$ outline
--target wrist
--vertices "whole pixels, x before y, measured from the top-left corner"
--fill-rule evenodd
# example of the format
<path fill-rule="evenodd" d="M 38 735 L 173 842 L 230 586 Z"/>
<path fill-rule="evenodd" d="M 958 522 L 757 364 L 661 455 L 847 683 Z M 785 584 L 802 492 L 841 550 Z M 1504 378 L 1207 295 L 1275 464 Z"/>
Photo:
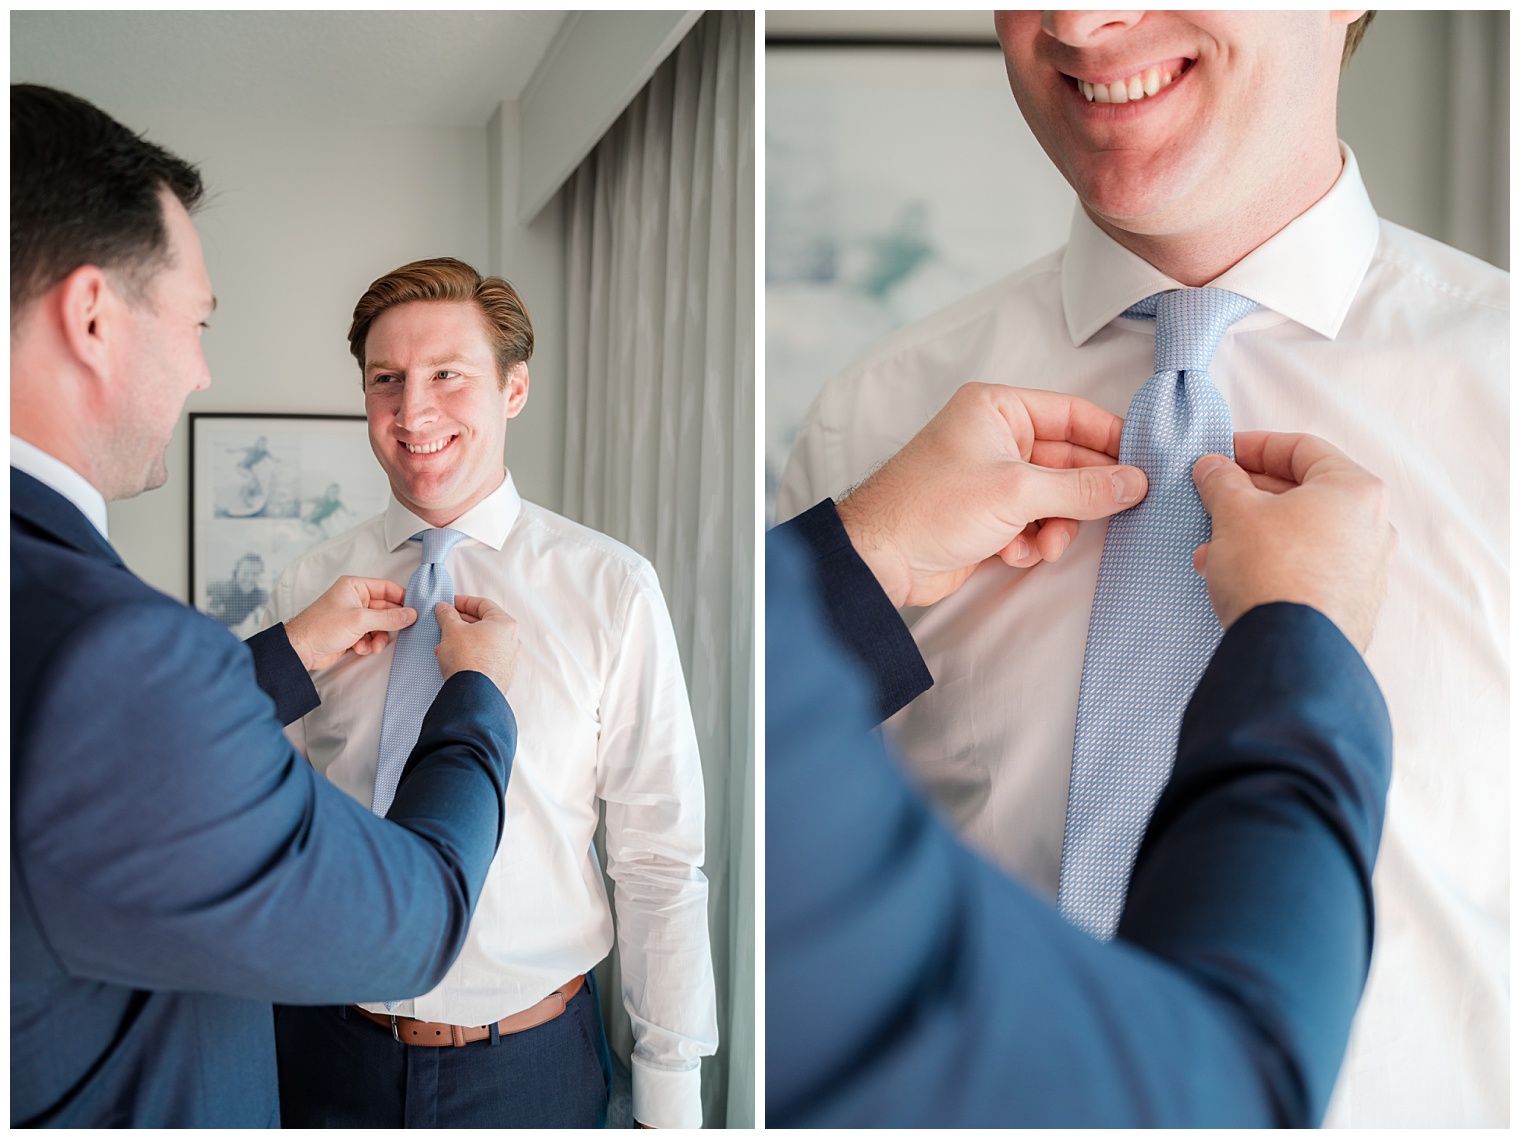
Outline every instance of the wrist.
<path fill-rule="evenodd" d="M 911 577 L 906 560 L 877 519 L 858 502 L 854 493 L 835 503 L 841 523 L 858 555 L 872 573 L 893 606 L 900 609 L 905 603 L 911 589 Z"/>
<path fill-rule="evenodd" d="M 306 670 L 311 671 L 315 669 L 314 655 L 306 639 L 305 628 L 299 615 L 283 623 L 287 639 Z"/>

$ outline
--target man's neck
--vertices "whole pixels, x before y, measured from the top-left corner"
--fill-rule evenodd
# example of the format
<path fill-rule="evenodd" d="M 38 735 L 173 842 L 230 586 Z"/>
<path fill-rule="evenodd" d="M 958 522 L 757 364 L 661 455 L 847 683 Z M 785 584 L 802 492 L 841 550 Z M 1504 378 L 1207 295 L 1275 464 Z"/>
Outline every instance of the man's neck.
<path fill-rule="evenodd" d="M 1136 232 L 1101 217 L 1083 205 L 1092 221 L 1111 238 L 1171 278 L 1189 287 L 1200 287 L 1213 281 L 1295 220 L 1325 196 L 1339 179 L 1344 163 L 1337 144 L 1333 158 L 1319 164 L 1316 172 L 1303 171 L 1298 179 L 1282 181 L 1244 209 L 1233 210 L 1198 227 L 1161 233 Z"/>

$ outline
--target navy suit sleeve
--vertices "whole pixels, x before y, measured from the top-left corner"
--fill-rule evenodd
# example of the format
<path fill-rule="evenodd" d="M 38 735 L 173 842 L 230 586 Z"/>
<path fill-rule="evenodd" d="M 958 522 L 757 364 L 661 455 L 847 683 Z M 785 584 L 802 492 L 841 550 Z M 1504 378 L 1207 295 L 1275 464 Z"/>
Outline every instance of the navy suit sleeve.
<path fill-rule="evenodd" d="M 775 1126 L 1309 1126 L 1322 1117 L 1365 977 L 1370 943 L 1371 876 L 1390 769 L 1390 730 L 1382 698 L 1359 656 L 1328 620 L 1300 606 L 1257 609 L 1230 629 L 1187 713 L 1176 772 L 1145 840 L 1118 941 L 1099 944 L 1063 921 L 1050 905 L 964 847 L 931 811 L 872 734 L 874 703 L 858 669 L 828 633 L 804 557 L 774 532 L 767 543 L 767 1012 L 767 1118 Z"/>
<path fill-rule="evenodd" d="M 932 686 L 933 680 L 905 623 L 853 546 L 831 499 L 826 499 L 775 529 L 801 540 L 801 547 L 809 554 L 819 582 L 825 612 L 835 634 L 864 669 L 874 688 L 878 721 L 885 720 Z"/>
<path fill-rule="evenodd" d="M 147 602 L 112 606 L 75 631 L 48 662 L 28 742 L 29 753 L 41 758 L 13 788 L 13 839 L 24 853 L 25 883 L 49 946 L 73 976 L 140 988 L 195 990 L 290 1003 L 337 1003 L 411 997 L 434 987 L 457 955 L 502 829 L 502 802 L 516 740 L 515 720 L 500 692 L 479 673 L 460 673 L 446 683 L 429 712 L 387 821 L 379 819 L 316 773 L 287 742 L 256 682 L 250 653 L 213 622 L 171 604 Z"/>
<path fill-rule="evenodd" d="M 252 654 L 258 686 L 275 702 L 277 717 L 283 725 L 289 725 L 320 705 L 320 698 L 310 676 L 290 643 L 284 624 L 279 623 L 250 637 L 244 643 Z"/>

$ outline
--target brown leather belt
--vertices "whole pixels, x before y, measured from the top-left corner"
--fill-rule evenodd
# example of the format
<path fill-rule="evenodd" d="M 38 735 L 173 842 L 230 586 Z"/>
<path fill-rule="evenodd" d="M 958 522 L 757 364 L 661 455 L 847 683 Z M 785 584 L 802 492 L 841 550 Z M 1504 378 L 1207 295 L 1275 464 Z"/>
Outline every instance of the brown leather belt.
<path fill-rule="evenodd" d="M 422 1021 L 407 1017 L 376 1013 L 356 1005 L 352 1009 L 378 1025 L 388 1028 L 398 1042 L 414 1046 L 457 1047 L 490 1038 L 492 1026 L 466 1027 L 448 1024 Z M 559 1016 L 584 983 L 584 975 L 578 975 L 543 1000 L 498 1022 L 495 1027 L 499 1035 L 518 1033 L 538 1026 Z"/>

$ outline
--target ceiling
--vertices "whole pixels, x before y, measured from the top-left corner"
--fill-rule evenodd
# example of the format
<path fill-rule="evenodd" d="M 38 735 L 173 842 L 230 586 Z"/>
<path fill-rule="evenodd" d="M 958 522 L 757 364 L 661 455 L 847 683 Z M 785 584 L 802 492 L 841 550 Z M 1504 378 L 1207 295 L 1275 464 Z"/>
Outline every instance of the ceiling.
<path fill-rule="evenodd" d="M 105 105 L 322 117 L 455 126 L 482 126 L 501 100 L 519 96 L 566 21 L 566 11 L 401 11 L 249 12 L 163 11 L 11 12 L 11 81 L 52 85 Z"/>

